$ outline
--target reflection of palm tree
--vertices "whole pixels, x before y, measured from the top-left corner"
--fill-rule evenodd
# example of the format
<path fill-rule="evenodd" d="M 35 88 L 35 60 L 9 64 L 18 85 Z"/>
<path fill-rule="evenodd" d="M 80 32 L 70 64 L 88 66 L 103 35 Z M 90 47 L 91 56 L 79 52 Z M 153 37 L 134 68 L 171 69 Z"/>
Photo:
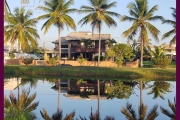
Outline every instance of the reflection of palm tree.
<path fill-rule="evenodd" d="M 56 112 L 58 113 L 55 113 L 51 116 L 53 117 L 50 117 L 45 109 L 44 108 L 41 112 L 40 110 L 41 116 L 42 116 L 44 120 L 73 120 L 74 116 L 75 116 L 75 112 L 74 111 L 69 114 L 65 114 L 67 115 L 63 118 L 63 116 L 62 111 L 57 112 L 59 111 Z"/>
<path fill-rule="evenodd" d="M 60 83 L 60 79 L 58 79 L 58 100 L 57 113 L 60 113 L 60 98 L 61 88 Z"/>
<path fill-rule="evenodd" d="M 164 99 L 163 94 L 167 94 L 165 93 L 170 92 L 169 90 L 171 86 L 170 83 L 163 81 L 158 81 L 154 82 L 154 83 L 152 87 L 152 89 L 149 93 L 148 91 L 148 94 L 154 94 L 153 100 L 154 99 L 158 97 L 162 98 L 163 99 Z"/>
<path fill-rule="evenodd" d="M 174 104 L 172 103 L 168 100 L 168 105 L 171 109 L 173 113 L 172 113 L 168 110 L 162 107 L 160 107 L 162 113 L 171 118 L 171 120 L 176 120 L 176 102 L 174 97 Z"/>
<path fill-rule="evenodd" d="M 29 120 L 33 120 L 31 119 L 35 118 L 35 114 L 31 112 L 36 109 L 39 103 L 40 102 L 36 102 L 32 103 L 33 101 L 36 97 L 36 93 L 35 93 L 30 96 L 30 91 L 28 91 L 22 90 L 22 92 L 20 96 L 19 95 L 19 99 L 18 100 L 12 92 L 11 91 L 9 98 L 9 100 L 5 95 L 4 100 L 4 107 L 5 112 L 4 112 L 7 117 L 10 116 L 15 118 L 21 116 L 19 115 L 24 115 L 29 118 L 26 119 Z M 26 116 L 27 115 L 29 116 Z"/>
<path fill-rule="evenodd" d="M 158 106 L 156 104 L 151 111 L 147 114 L 147 112 L 148 106 L 143 104 L 142 97 L 142 90 L 146 88 L 144 82 L 140 81 L 140 87 L 139 85 L 140 89 L 140 98 L 139 113 L 138 111 L 139 115 L 137 118 L 135 111 L 132 107 L 132 104 L 127 103 L 126 108 L 122 107 L 121 112 L 125 115 L 128 120 L 154 120 L 158 115 L 157 110 Z"/>
<path fill-rule="evenodd" d="M 100 116 L 99 117 L 100 114 L 100 82 L 98 78 L 98 119 Z"/>
<path fill-rule="evenodd" d="M 148 107 L 149 106 L 142 104 L 142 106 L 139 106 L 139 110 L 138 112 L 139 114 L 137 118 L 137 116 L 134 109 L 132 108 L 132 104 L 127 103 L 126 108 L 123 107 L 121 110 L 121 112 L 125 115 L 128 120 L 154 120 L 158 115 L 157 110 L 158 106 L 157 105 L 153 107 L 153 108 L 147 115 L 147 111 Z"/>
<path fill-rule="evenodd" d="M 34 87 L 35 88 L 37 84 L 38 80 L 37 79 L 27 78 L 22 78 L 21 80 L 21 84 L 22 86 L 27 84 L 28 83 L 29 83 L 31 88 Z"/>
<path fill-rule="evenodd" d="M 92 113 L 92 106 L 91 108 L 91 112 L 89 118 L 91 120 L 101 120 L 100 113 L 99 114 L 98 110 L 94 113 Z M 104 120 L 115 120 L 113 116 L 106 116 Z M 80 116 L 79 115 L 80 119 L 81 120 L 87 120 L 84 116 L 84 118 Z"/>

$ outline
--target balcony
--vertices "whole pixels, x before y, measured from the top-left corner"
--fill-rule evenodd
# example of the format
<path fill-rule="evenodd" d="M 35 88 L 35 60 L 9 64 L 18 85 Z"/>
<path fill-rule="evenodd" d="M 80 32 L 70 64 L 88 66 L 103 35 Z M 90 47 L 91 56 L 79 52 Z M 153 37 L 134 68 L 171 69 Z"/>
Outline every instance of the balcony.
<path fill-rule="evenodd" d="M 85 49 L 86 48 L 77 47 L 73 47 L 72 49 L 71 47 L 71 52 L 75 52 L 79 53 L 84 52 L 98 53 L 98 48 L 90 48 L 86 49 L 86 52 Z M 105 48 L 101 48 L 101 52 L 105 52 Z"/>

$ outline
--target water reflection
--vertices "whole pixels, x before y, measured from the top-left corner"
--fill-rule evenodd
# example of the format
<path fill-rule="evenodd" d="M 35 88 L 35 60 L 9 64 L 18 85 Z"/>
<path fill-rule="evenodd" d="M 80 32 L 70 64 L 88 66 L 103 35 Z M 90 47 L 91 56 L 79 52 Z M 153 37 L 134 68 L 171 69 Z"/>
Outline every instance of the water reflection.
<path fill-rule="evenodd" d="M 122 109 L 128 113 L 127 111 L 136 111 L 133 113 L 138 113 L 137 115 L 143 116 L 144 111 L 146 111 L 144 118 L 148 116 L 151 109 L 155 110 L 154 115 L 157 120 L 168 119 L 160 110 L 160 106 L 164 107 L 164 109 L 172 109 L 168 106 L 167 99 L 173 100 L 172 99 L 175 95 L 175 81 L 148 81 L 128 80 L 124 81 L 120 80 L 106 80 L 84 79 L 39 79 L 19 78 L 19 84 L 16 77 L 16 85 L 13 89 L 6 89 L 8 84 L 15 84 L 9 79 L 5 79 L 4 91 L 6 96 L 10 95 L 9 94 L 9 90 L 13 90 L 12 92 L 19 96 L 18 91 L 24 88 L 30 87 L 32 93 L 37 93 L 36 101 L 37 100 L 39 101 L 39 105 L 35 111 L 38 119 L 43 119 L 47 114 L 51 120 L 53 116 L 57 118 L 64 115 L 65 117 L 70 116 L 75 119 L 85 120 L 92 119 L 105 119 L 109 120 L 118 119 L 126 120 L 127 116 L 122 111 Z M 156 108 L 155 104 L 158 104 L 158 108 Z M 143 112 L 138 112 L 138 109 Z M 19 90 L 14 88 L 17 88 L 18 85 Z M 153 97 L 156 95 L 158 97 Z M 129 107 L 132 105 L 134 107 Z"/>

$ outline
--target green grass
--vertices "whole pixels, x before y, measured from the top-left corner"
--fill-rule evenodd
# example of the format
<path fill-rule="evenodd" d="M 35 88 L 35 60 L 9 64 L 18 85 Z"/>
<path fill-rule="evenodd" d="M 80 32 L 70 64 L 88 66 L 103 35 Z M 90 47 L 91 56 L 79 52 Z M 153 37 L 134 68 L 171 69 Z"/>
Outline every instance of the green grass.
<path fill-rule="evenodd" d="M 4 69 L 4 74 L 15 75 L 29 75 L 44 76 L 42 75 L 51 76 L 79 76 L 98 77 L 109 77 L 109 78 L 113 77 L 134 78 L 156 78 L 154 79 L 160 78 L 165 79 L 170 78 L 175 79 L 176 73 L 176 69 L 174 68 L 168 69 L 164 69 L 146 68 L 127 68 L 109 67 L 100 67 L 82 66 L 5 66 Z"/>
<path fill-rule="evenodd" d="M 147 68 L 153 68 L 153 61 L 151 60 L 147 61 L 143 61 L 143 65 L 145 65 L 142 67 Z M 176 68 L 176 61 L 172 61 L 172 63 L 167 67 L 170 68 Z"/>

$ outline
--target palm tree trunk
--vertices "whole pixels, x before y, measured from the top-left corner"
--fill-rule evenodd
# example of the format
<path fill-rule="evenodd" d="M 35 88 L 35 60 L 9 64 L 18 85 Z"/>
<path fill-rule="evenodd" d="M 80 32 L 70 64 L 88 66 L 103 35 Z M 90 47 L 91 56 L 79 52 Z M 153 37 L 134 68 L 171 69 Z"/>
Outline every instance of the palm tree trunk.
<path fill-rule="evenodd" d="M 60 79 L 58 79 L 58 100 L 57 113 L 61 112 L 60 111 L 60 90 L 61 88 L 60 83 Z"/>
<path fill-rule="evenodd" d="M 99 119 L 100 111 L 100 81 L 98 79 L 98 117 Z"/>
<path fill-rule="evenodd" d="M 98 58 L 98 62 L 97 66 L 100 66 L 100 57 L 101 45 L 101 40 L 100 31 L 100 27 L 99 30 L 99 45 Z"/>
<path fill-rule="evenodd" d="M 141 58 L 140 63 L 140 67 L 143 67 L 143 46 L 144 42 L 143 44 L 143 38 L 141 38 Z"/>
<path fill-rule="evenodd" d="M 20 52 L 20 41 L 18 39 L 18 56 L 17 61 L 18 59 L 18 64 L 19 64 Z"/>
<path fill-rule="evenodd" d="M 59 48 L 59 65 L 61 65 L 61 44 L 60 31 L 60 27 L 58 27 L 58 36 Z"/>

